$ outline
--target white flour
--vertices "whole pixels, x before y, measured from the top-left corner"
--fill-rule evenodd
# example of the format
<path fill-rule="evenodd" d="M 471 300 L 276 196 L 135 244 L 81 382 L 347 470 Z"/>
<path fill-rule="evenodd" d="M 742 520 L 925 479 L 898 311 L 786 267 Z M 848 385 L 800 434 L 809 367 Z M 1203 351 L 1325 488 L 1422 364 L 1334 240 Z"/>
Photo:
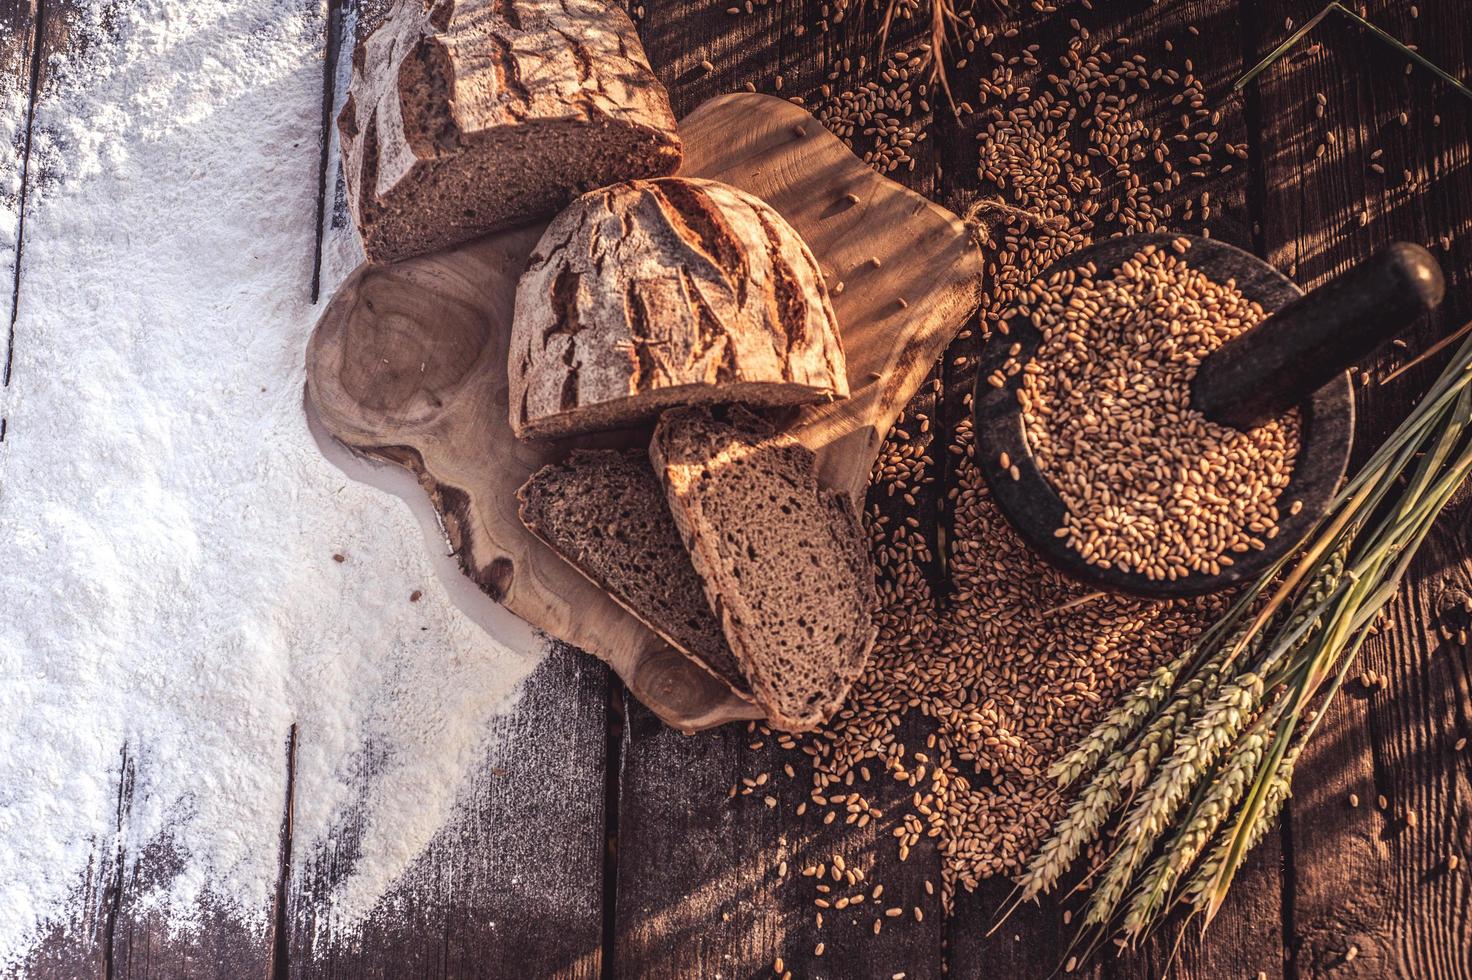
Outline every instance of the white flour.
<path fill-rule="evenodd" d="M 139 0 L 127 4 L 77 3 L 71 46 L 38 105 L 28 208 L 13 383 L 0 397 L 9 432 L 0 448 L 0 974 L 19 966 L 43 929 L 74 914 L 87 863 L 112 854 L 122 751 L 137 771 L 132 807 L 119 834 L 126 854 L 162 837 L 183 857 L 183 873 L 152 898 L 185 928 L 202 894 L 263 931 L 275 882 L 288 727 L 299 725 L 296 854 L 306 856 L 365 790 L 350 774 L 368 747 L 385 759 L 368 794 L 362 856 L 336 910 L 346 920 L 365 914 L 452 813 L 463 776 L 485 755 L 487 720 L 506 709 L 537 659 L 495 643 L 450 601 L 427 554 L 421 528 L 400 502 L 343 477 L 315 447 L 302 414 L 302 350 L 318 310 L 310 305 L 324 29 L 318 4 L 301 0 Z M 15 157 L 0 155 L 0 247 L 13 252 Z M 22 101 L 0 91 L 0 154 L 7 154 Z M 334 241 L 326 295 L 352 252 Z"/>

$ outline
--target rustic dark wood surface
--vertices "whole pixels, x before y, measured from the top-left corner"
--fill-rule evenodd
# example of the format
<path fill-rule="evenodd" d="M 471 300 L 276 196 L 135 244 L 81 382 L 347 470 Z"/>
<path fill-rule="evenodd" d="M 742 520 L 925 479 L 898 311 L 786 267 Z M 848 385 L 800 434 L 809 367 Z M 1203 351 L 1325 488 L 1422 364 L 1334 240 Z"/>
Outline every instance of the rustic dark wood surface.
<path fill-rule="evenodd" d="M 1445 859 L 1472 845 L 1472 757 L 1452 752 L 1455 741 L 1469 734 L 1468 650 L 1438 633 L 1462 613 L 1439 609 L 1450 590 L 1472 589 L 1472 509 L 1466 489 L 1432 534 L 1392 611 L 1393 629 L 1367 643 L 1362 664 L 1388 677 L 1388 686 L 1372 693 L 1350 684 L 1304 754 L 1286 825 L 1284 930 L 1292 968 L 1300 975 L 1455 977 L 1472 972 L 1472 937 L 1467 920 L 1472 894 L 1466 874 L 1447 874 Z M 1397 238 L 1431 246 L 1448 276 L 1448 297 L 1440 314 L 1411 334 L 1412 350 L 1472 317 L 1472 242 L 1466 234 L 1472 215 L 1472 110 L 1421 70 L 1405 75 L 1404 60 L 1338 18 L 1330 18 L 1313 35 L 1322 46 L 1267 74 L 1248 104 L 1248 116 L 1260 121 L 1255 172 L 1261 254 L 1311 288 Z M 1374 4 L 1379 23 L 1461 78 L 1472 74 L 1466 5 L 1424 2 L 1414 18 L 1405 4 Z M 1361 388 L 1362 453 L 1398 419 L 1435 372 L 1426 367 L 1387 385 Z M 1256 50 L 1269 50 L 1287 16 L 1301 23 L 1318 8 L 1312 1 L 1277 0 L 1260 4 L 1252 35 Z M 1329 129 L 1341 137 L 1315 160 L 1316 146 Z M 1394 350 L 1369 372 L 1381 375 L 1401 358 Z M 1320 91 L 1328 98 L 1323 120 L 1315 120 L 1313 106 Z M 1370 170 L 1370 156 L 1378 149 L 1385 176 Z M 1414 828 L 1404 818 L 1408 809 L 1418 813 Z M 1361 798 L 1358 809 L 1347 805 L 1350 792 Z M 1376 806 L 1383 793 L 1390 812 Z"/>
<path fill-rule="evenodd" d="M 609 671 L 594 659 L 560 644 L 524 685 L 520 710 L 495 722 L 494 750 L 468 791 L 467 818 L 440 830 L 398 885 L 352 935 L 339 935 L 321 914 L 331 889 L 352 871 L 363 828 L 353 813 L 327 849 L 303 856 L 294 870 L 287 953 L 276 976 L 307 978 L 521 976 L 529 963 L 543 974 L 590 980 L 599 977 L 602 966 L 608 730 Z M 372 763 L 362 776 L 366 786 L 373 780 Z M 523 792 L 528 784 L 540 787 L 536 795 Z"/>
<path fill-rule="evenodd" d="M 730 799 L 730 787 L 780 766 L 786 754 L 737 725 L 688 738 L 663 727 L 590 659 L 565 649 L 552 655 L 529 682 L 517 715 L 505 720 L 504 747 L 474 778 L 460 828 L 437 838 L 362 930 L 343 936 L 323 927 L 324 896 L 350 869 L 358 829 L 350 816 L 328 850 L 290 852 L 289 795 L 312 792 L 291 782 L 289 732 L 282 735 L 282 902 L 265 936 L 206 909 L 201 931 L 178 937 L 129 900 L 152 877 L 167 876 L 177 858 L 161 847 L 128 862 L 105 854 L 79 889 L 76 907 L 26 966 L 34 977 L 769 976 L 778 955 L 795 977 L 1049 976 L 1070 934 L 1052 906 L 1023 910 L 992 936 L 985 935 L 1010 886 L 996 880 L 961 898 L 948 921 L 923 885 L 939 877 L 939 858 L 928 839 L 901 864 L 888 831 L 901 806 L 863 829 L 790 816 L 800 789 L 785 781 Z M 1472 653 L 1455 638 L 1469 623 L 1460 603 L 1472 590 L 1472 504 L 1466 491 L 1430 539 L 1392 610 L 1391 626 L 1367 645 L 1362 663 L 1389 679 L 1383 690 L 1348 685 L 1304 758 L 1283 826 L 1257 849 L 1205 941 L 1189 932 L 1174 958 L 1167 938 L 1125 957 L 1105 957 L 1080 973 L 1109 978 L 1190 977 L 1472 977 L 1472 751 L 1453 748 L 1472 733 Z M 1018 1 L 988 18 L 1020 28 L 995 48 L 1005 54 L 1058 41 L 1076 16 L 1098 37 L 1154 54 L 1168 38 L 1223 110 L 1222 141 L 1248 144 L 1249 160 L 1211 178 L 1213 235 L 1252 250 L 1309 288 L 1399 238 L 1426 244 L 1441 259 L 1450 284 L 1444 311 L 1411 334 L 1413 349 L 1472 316 L 1472 104 L 1340 18 L 1326 19 L 1308 41 L 1237 97 L 1230 82 L 1321 6 L 1319 0 L 1109 0 L 1042 13 Z M 640 34 L 682 114 L 711 95 L 744 87 L 810 97 L 850 57 L 840 84 L 859 81 L 872 14 L 819 31 L 820 3 L 777 0 L 731 16 L 732 0 L 646 0 Z M 15 130 L 23 141 L 47 56 L 66 49 L 63 0 L 0 0 L 0 83 L 21 93 Z M 831 916 L 819 932 L 810 890 L 778 876 L 837 853 L 871 871 L 897 905 L 921 905 L 925 918 L 872 935 L 869 916 Z M 1472 12 L 1463 0 L 1373 1 L 1365 13 L 1462 78 L 1472 78 Z M 976 178 L 973 119 L 940 116 L 900 180 L 956 210 L 990 190 Z M 1426 366 L 1388 385 L 1361 387 L 1360 451 L 1390 429 L 1435 370 Z M 971 377 L 948 358 L 937 368 L 944 394 L 921 394 L 941 446 Z M 332 0 L 322 21 L 329 66 L 346 52 L 341 5 Z M 915 509 L 929 534 L 941 535 L 943 479 Z M 118 825 L 128 819 L 133 766 L 119 745 Z M 963 99 L 985 58 L 954 76 Z M 335 175 L 325 175 L 323 204 L 332 225 Z M 1402 355 L 1392 351 L 1368 372 L 1382 376 Z M 13 252 L 0 263 L 11 295 Z M 1155 109 L 1165 121 L 1174 115 L 1164 95 Z M 1199 233 L 1201 214 L 1174 227 Z M 363 21 L 383 4 L 364 0 Z M 1338 140 L 1315 154 L 1330 130 Z"/>

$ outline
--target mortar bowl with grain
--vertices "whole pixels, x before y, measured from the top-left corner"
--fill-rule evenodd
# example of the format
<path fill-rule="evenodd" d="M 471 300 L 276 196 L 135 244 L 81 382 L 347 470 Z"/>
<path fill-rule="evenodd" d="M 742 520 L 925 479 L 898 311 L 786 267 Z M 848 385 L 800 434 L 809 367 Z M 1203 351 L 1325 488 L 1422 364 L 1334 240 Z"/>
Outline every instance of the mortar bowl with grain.
<path fill-rule="evenodd" d="M 1029 440 L 1022 390 L 1026 370 L 1043 344 L 1043 332 L 1027 317 L 1013 316 L 981 347 L 973 406 L 976 461 L 1000 510 L 1026 543 L 1058 570 L 1097 589 L 1159 599 L 1207 594 L 1254 579 L 1291 553 L 1320 521 L 1346 474 L 1352 448 L 1355 414 L 1354 391 L 1348 371 L 1441 301 L 1445 283 L 1436 261 L 1422 247 L 1400 242 L 1308 294 L 1264 261 L 1238 248 L 1212 239 L 1163 233 L 1112 238 L 1066 256 L 1035 281 L 1040 283 L 1073 273 L 1105 276 L 1150 247 L 1164 251 L 1214 283 L 1227 284 L 1260 307 L 1267 317 L 1203 356 L 1190 384 L 1189 408 L 1210 422 L 1243 432 L 1297 409 L 1297 449 L 1286 484 L 1277 497 L 1276 526 L 1214 568 L 1171 569 L 1169 577 L 1144 574 L 1126 561 L 1084 555 L 1063 529 L 1070 516 L 1067 505 L 1043 469 Z M 1106 486 L 1118 473 L 1113 464 L 1099 468 Z M 1161 506 L 1170 507 L 1169 488 L 1161 488 Z"/>

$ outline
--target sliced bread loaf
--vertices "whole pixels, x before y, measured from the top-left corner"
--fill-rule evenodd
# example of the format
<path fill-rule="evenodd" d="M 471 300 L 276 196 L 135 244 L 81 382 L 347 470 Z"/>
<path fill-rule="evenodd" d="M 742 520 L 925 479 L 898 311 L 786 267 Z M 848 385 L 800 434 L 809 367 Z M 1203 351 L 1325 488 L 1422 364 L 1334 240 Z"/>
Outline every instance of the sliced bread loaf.
<path fill-rule="evenodd" d="M 645 455 L 607 450 L 577 450 L 564 462 L 547 465 L 531 476 L 518 492 L 521 522 L 564 559 L 682 653 L 695 660 L 748 701 L 752 695 L 709 604 L 665 503 L 664 492 Z"/>
<path fill-rule="evenodd" d="M 843 348 L 821 269 L 795 230 L 773 208 L 739 189 L 703 179 L 668 178 L 628 182 L 589 193 L 556 217 L 544 233 L 518 286 L 508 362 L 511 426 L 523 438 L 557 437 L 628 425 L 677 405 L 738 401 L 771 406 L 804 404 L 846 397 L 849 392 Z"/>
<path fill-rule="evenodd" d="M 857 512 L 847 494 L 818 486 L 813 452 L 776 434 L 768 423 L 737 406 L 721 421 L 705 407 L 667 411 L 656 427 L 649 454 L 664 483 L 669 508 L 728 640 L 756 698 L 776 727 L 797 732 L 815 727 L 833 716 L 863 668 L 876 635 L 874 574 Z"/>
<path fill-rule="evenodd" d="M 653 74 L 630 19 L 620 5 L 600 0 L 398 0 L 383 23 L 354 50 L 350 92 L 338 120 L 349 203 L 369 260 L 382 262 L 445 248 L 480 235 L 552 215 L 580 193 L 624 179 L 674 173 L 682 157 L 667 94 Z"/>

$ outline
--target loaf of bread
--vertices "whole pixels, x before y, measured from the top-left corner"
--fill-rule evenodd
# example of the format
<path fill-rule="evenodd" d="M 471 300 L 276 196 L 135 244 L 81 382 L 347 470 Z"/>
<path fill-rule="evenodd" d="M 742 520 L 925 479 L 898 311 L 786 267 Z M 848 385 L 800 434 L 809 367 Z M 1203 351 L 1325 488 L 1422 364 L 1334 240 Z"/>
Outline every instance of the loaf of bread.
<path fill-rule="evenodd" d="M 599 0 L 399 0 L 383 23 L 354 50 L 350 92 L 338 120 L 349 203 L 370 261 L 387 261 L 448 247 L 480 235 L 550 216 L 582 192 L 624 179 L 674 173 L 682 155 L 667 94 L 653 75 L 631 21 L 619 5 Z"/>
<path fill-rule="evenodd" d="M 589 193 L 555 218 L 542 237 L 518 288 L 508 362 L 510 426 L 522 438 L 558 437 L 629 425 L 673 406 L 736 401 L 769 406 L 797 405 L 846 397 L 849 390 L 842 346 L 821 270 L 800 237 L 775 210 L 742 190 L 703 179 L 667 178 L 624 183 Z"/>
<path fill-rule="evenodd" d="M 815 727 L 833 716 L 863 668 L 876 635 L 874 574 L 858 516 L 848 494 L 818 486 L 814 456 L 809 450 L 774 433 L 771 426 L 738 406 L 722 421 L 706 408 L 673 409 L 660 418 L 650 448 L 651 459 L 663 482 L 669 507 L 714 611 L 756 699 L 775 727 L 797 732 Z"/>
<path fill-rule="evenodd" d="M 577 450 L 563 462 L 545 466 L 529 478 L 518 493 L 522 523 L 564 559 L 665 640 L 727 684 L 738 695 L 750 701 L 750 689 L 727 644 L 667 508 L 663 490 L 645 454 L 602 450 Z"/>

